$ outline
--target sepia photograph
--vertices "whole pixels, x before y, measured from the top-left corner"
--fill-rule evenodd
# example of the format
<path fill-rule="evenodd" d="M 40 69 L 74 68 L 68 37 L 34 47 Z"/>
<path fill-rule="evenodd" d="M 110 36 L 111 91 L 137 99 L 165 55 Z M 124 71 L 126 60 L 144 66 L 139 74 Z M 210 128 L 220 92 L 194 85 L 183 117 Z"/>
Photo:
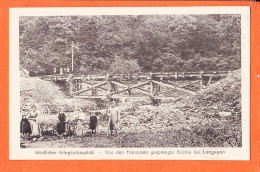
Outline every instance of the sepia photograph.
<path fill-rule="evenodd" d="M 47 148 L 242 148 L 245 140 L 243 133 L 242 120 L 249 117 L 249 110 L 242 111 L 243 103 L 249 108 L 249 102 L 244 102 L 242 98 L 242 45 L 242 15 L 238 13 L 192 14 L 187 13 L 179 14 L 136 14 L 127 13 L 119 15 L 114 14 L 90 15 L 19 15 L 19 76 L 17 80 L 19 87 L 19 114 L 15 114 L 15 118 L 19 118 L 16 128 L 20 128 L 19 142 L 20 149 L 25 150 Z M 249 81 L 245 81 L 245 86 L 249 88 Z M 249 122 L 247 126 L 249 131 Z"/>

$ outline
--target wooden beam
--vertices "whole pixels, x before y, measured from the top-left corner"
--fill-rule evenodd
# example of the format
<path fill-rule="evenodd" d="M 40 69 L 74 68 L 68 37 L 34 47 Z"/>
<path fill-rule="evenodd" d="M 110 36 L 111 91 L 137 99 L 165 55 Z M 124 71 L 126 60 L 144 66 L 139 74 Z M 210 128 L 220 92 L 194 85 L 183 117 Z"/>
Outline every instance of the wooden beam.
<path fill-rule="evenodd" d="M 107 96 L 111 96 L 112 95 L 121 93 L 130 90 L 128 89 L 133 89 L 137 87 L 139 87 L 145 85 L 149 83 L 149 81 L 144 82 L 140 83 L 139 83 L 128 87 L 128 88 L 121 90 L 112 92 L 108 94 L 107 95 Z"/>
<path fill-rule="evenodd" d="M 112 95 L 111 98 L 134 98 L 141 99 L 150 98 L 150 96 L 145 96 L 131 95 Z"/>
<path fill-rule="evenodd" d="M 199 79 L 200 78 L 201 78 L 203 74 L 203 77 L 225 77 L 228 75 L 228 71 L 210 71 L 206 72 L 202 72 L 204 73 L 202 74 L 199 72 L 181 72 L 161 73 L 153 73 L 153 77 L 156 78 L 165 78 L 178 79 L 179 77 L 182 78 L 191 78 L 191 77 Z M 136 74 L 113 74 L 109 77 L 112 79 L 124 79 L 122 78 L 128 79 L 137 78 L 141 79 L 145 79 L 149 78 L 150 74 L 148 73 L 138 73 Z M 108 78 L 106 76 L 101 74 L 102 75 L 73 75 L 73 79 L 92 80 L 101 80 L 103 81 Z M 53 76 L 56 76 L 56 80 L 66 80 L 68 77 L 67 73 L 65 74 L 56 74 L 57 75 L 38 76 L 41 78 L 45 80 L 55 80 L 55 77 Z"/>
<path fill-rule="evenodd" d="M 142 96 L 126 95 L 113 95 L 109 98 L 126 98 L 141 99 L 147 99 L 149 98 L 150 100 L 151 96 Z M 103 99 L 107 98 L 107 96 L 103 95 L 94 96 L 88 95 L 79 95 L 77 96 L 73 96 L 73 98 L 80 99 L 94 99 L 98 98 Z M 157 99 L 173 100 L 177 101 L 176 100 L 182 99 L 180 98 L 173 97 L 159 96 L 155 96 L 152 98 Z"/>
<path fill-rule="evenodd" d="M 134 98 L 141 99 L 150 98 L 150 96 L 142 96 L 126 95 L 113 95 L 109 98 Z M 79 95 L 77 96 L 73 96 L 73 98 L 82 99 L 87 99 L 98 98 L 105 99 L 108 97 L 105 95 L 92 96 L 90 95 Z"/>
<path fill-rule="evenodd" d="M 160 80 L 164 83 L 169 84 L 174 86 L 179 87 L 179 85 L 174 85 L 172 84 L 174 83 L 170 82 L 164 80 Z"/>
<path fill-rule="evenodd" d="M 120 86 L 125 87 L 127 87 L 128 89 L 129 86 L 120 82 L 116 81 L 112 81 L 110 82 Z"/>
<path fill-rule="evenodd" d="M 168 84 L 164 83 L 165 82 L 160 82 L 153 80 L 151 81 L 158 84 L 159 84 L 163 86 L 171 88 L 177 90 L 184 92 L 186 92 L 190 94 L 195 94 L 195 92 L 191 91 L 178 87 Z"/>
<path fill-rule="evenodd" d="M 77 91 L 71 94 L 72 95 L 76 95 L 90 90 L 97 87 L 107 84 L 107 81 L 103 81 L 105 82 L 102 82 L 98 84 L 92 86 L 92 87 L 85 89 Z"/>
<path fill-rule="evenodd" d="M 141 92 L 148 95 L 151 95 L 150 92 L 144 89 L 140 88 L 133 88 L 136 89 Z"/>
<path fill-rule="evenodd" d="M 208 87 L 211 81 L 212 77 L 210 77 L 209 81 L 208 81 L 207 85 Z"/>
<path fill-rule="evenodd" d="M 104 95 L 93 95 L 95 96 L 91 95 L 76 95 L 78 96 L 73 96 L 73 98 L 80 99 L 96 99 L 97 98 L 104 99 L 108 98 Z"/>
<path fill-rule="evenodd" d="M 200 80 L 196 81 L 195 81 L 191 83 L 180 86 L 178 87 L 182 88 L 196 83 L 200 82 Z M 166 91 L 162 91 L 157 94 L 160 95 L 161 95 L 170 91 L 171 90 L 164 90 Z M 194 91 L 195 90 L 187 89 L 188 90 Z M 169 82 L 168 81 L 168 83 L 169 83 Z"/>
<path fill-rule="evenodd" d="M 117 81 L 110 81 L 113 83 L 126 88 L 129 88 L 129 86 L 124 84 Z M 134 88 L 132 89 L 136 89 L 145 94 L 150 95 L 150 92 L 144 89 L 140 88 Z"/>
<path fill-rule="evenodd" d="M 155 96 L 152 98 L 156 99 L 160 99 L 163 100 L 161 99 L 166 100 L 175 100 L 176 102 L 177 99 L 181 99 L 179 98 L 174 97 L 160 96 Z"/>
<path fill-rule="evenodd" d="M 162 91 L 158 93 L 158 95 L 162 95 L 161 94 L 169 92 L 171 90 L 164 90 L 166 91 Z"/>
<path fill-rule="evenodd" d="M 192 82 L 191 83 L 180 86 L 178 87 L 182 88 L 187 86 L 192 85 L 196 83 L 200 82 L 200 80 Z"/>
<path fill-rule="evenodd" d="M 94 85 L 89 83 L 88 83 L 85 81 L 81 81 L 88 85 L 92 87 Z M 100 86 L 99 87 L 95 87 L 102 90 L 106 91 L 108 90 L 104 88 Z"/>

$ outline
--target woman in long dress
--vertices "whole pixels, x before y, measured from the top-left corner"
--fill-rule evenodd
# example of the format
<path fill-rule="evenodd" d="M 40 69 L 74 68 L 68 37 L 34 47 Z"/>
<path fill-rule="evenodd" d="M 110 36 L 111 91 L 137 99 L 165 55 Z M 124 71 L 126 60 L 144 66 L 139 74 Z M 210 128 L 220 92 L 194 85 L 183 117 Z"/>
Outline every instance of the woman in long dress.
<path fill-rule="evenodd" d="M 32 134 L 31 132 L 31 137 L 36 137 L 40 136 L 40 132 L 38 123 L 37 118 L 39 116 L 39 112 L 36 107 L 37 106 L 32 106 L 32 109 L 29 116 L 29 120 L 31 128 Z"/>
<path fill-rule="evenodd" d="M 77 123 L 75 129 L 75 136 L 83 136 L 84 134 L 84 130 L 83 121 L 81 119 L 77 119 Z"/>
<path fill-rule="evenodd" d="M 80 107 L 79 112 L 78 114 L 75 118 L 77 122 L 75 129 L 75 135 L 78 136 L 83 136 L 85 134 L 84 121 L 86 119 L 85 112 L 84 114 L 82 107 L 81 109 Z"/>
<path fill-rule="evenodd" d="M 58 118 L 57 131 L 58 135 L 64 134 L 65 132 L 66 120 L 66 116 L 65 116 L 63 108 L 60 108 Z"/>
<path fill-rule="evenodd" d="M 24 138 L 25 139 L 30 139 L 30 134 L 32 133 L 30 124 L 28 119 L 26 115 L 23 115 L 20 123 L 20 132 Z"/>

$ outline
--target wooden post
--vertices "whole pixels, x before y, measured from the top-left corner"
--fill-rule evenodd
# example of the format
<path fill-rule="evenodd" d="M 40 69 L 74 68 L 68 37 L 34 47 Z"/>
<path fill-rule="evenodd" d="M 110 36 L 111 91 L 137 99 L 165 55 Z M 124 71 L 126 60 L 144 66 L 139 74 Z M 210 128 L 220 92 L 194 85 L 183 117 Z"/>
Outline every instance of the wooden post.
<path fill-rule="evenodd" d="M 161 87 L 158 83 L 157 85 L 156 96 L 158 96 L 158 94 L 159 94 L 161 90 Z M 161 105 L 161 99 L 157 99 L 157 100 L 156 104 L 159 105 Z M 164 78 L 160 78 L 160 81 L 164 80 L 162 79 Z"/>
<path fill-rule="evenodd" d="M 70 96 L 73 92 L 73 84 L 72 75 L 69 75 L 66 80 L 66 90 L 69 94 Z"/>
<path fill-rule="evenodd" d="M 80 78 L 78 81 L 78 88 L 79 86 L 78 90 L 81 90 L 82 88 L 82 80 Z"/>
<path fill-rule="evenodd" d="M 96 88 L 94 88 L 90 91 L 92 92 L 92 96 L 98 95 L 97 94 Z"/>
<path fill-rule="evenodd" d="M 110 78 L 110 74 L 107 74 L 107 75 L 106 79 L 108 83 L 107 86 L 107 91 L 109 95 L 111 89 L 109 88 L 111 87 L 110 83 L 111 83 L 109 79 Z"/>
<path fill-rule="evenodd" d="M 68 65 L 67 67 L 67 75 L 69 75 L 70 71 L 70 69 Z"/>
<path fill-rule="evenodd" d="M 57 68 L 55 66 L 54 68 L 54 80 L 57 81 L 57 75 L 56 77 L 57 72 Z"/>
<path fill-rule="evenodd" d="M 74 79 L 75 83 L 76 91 L 79 91 L 79 86 L 77 78 L 75 81 Z"/>
<path fill-rule="evenodd" d="M 111 87 L 111 92 L 114 92 L 118 90 L 118 88 L 116 84 L 115 84 L 110 81 Z M 117 104 L 119 102 L 119 98 L 113 98 L 112 100 L 116 102 Z"/>
<path fill-rule="evenodd" d="M 71 67 L 72 69 L 72 73 L 74 70 L 74 42 L 72 40 L 71 50 L 72 48 L 71 52 L 72 51 L 71 57 L 72 57 Z"/>
<path fill-rule="evenodd" d="M 154 94 L 154 83 L 152 81 L 153 77 L 153 73 L 151 71 L 149 75 L 150 83 L 150 91 L 151 101 L 151 105 L 154 106 L 155 105 Z"/>
<path fill-rule="evenodd" d="M 156 83 L 153 83 L 153 96 L 158 96 L 158 95 L 160 91 L 160 85 Z M 161 100 L 159 99 L 154 99 L 154 106 L 157 106 L 161 104 Z"/>
<path fill-rule="evenodd" d="M 56 75 L 57 70 L 55 66 L 54 69 L 54 75 Z"/>
<path fill-rule="evenodd" d="M 200 84 L 202 90 L 203 87 L 203 71 L 201 71 L 200 74 Z"/>
<path fill-rule="evenodd" d="M 128 95 L 131 95 L 131 89 L 128 90 Z"/>
<path fill-rule="evenodd" d="M 97 89 L 96 88 L 92 88 L 91 91 L 92 96 L 98 95 L 97 94 Z"/>
<path fill-rule="evenodd" d="M 73 92 L 76 92 L 77 90 L 76 83 L 74 79 L 73 82 L 73 86 L 72 84 L 73 88 Z"/>
<path fill-rule="evenodd" d="M 107 87 L 108 91 L 108 94 L 112 92 L 116 91 L 116 89 L 115 84 L 111 82 L 111 75 L 109 74 L 107 74 L 107 78 L 106 79 L 108 82 L 108 89 Z M 118 100 L 114 98 L 110 98 L 111 101 L 116 101 L 117 103 Z"/>
<path fill-rule="evenodd" d="M 212 79 L 212 77 L 210 77 L 208 82 L 207 85 L 208 86 L 209 86 Z"/>
<path fill-rule="evenodd" d="M 72 94 L 73 92 L 73 87 L 74 85 L 72 81 L 70 81 L 69 84 L 69 93 Z"/>
<path fill-rule="evenodd" d="M 64 68 L 60 67 L 60 75 L 63 75 L 63 69 Z"/>

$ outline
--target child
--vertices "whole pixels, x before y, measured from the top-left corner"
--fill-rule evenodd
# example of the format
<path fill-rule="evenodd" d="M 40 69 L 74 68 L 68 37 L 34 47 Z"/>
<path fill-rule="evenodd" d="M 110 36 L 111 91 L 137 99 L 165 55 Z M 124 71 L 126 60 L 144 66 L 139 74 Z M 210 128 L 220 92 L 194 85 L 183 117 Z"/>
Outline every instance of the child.
<path fill-rule="evenodd" d="M 93 113 L 95 114 L 92 113 L 90 117 L 90 122 L 89 127 L 92 131 L 92 135 L 93 133 L 94 129 L 96 134 L 97 119 L 96 114 L 97 116 L 97 112 Z"/>
<path fill-rule="evenodd" d="M 74 120 L 72 116 L 70 115 L 69 114 L 66 118 L 67 120 L 66 124 L 66 128 L 67 134 L 69 137 L 73 135 L 74 129 L 74 127 L 75 123 L 74 125 Z"/>
<path fill-rule="evenodd" d="M 75 136 L 83 136 L 84 134 L 83 120 L 81 119 L 77 119 L 77 123 L 75 129 Z"/>
<path fill-rule="evenodd" d="M 23 115 L 22 118 L 20 125 L 20 131 L 25 139 L 30 139 L 30 134 L 32 133 L 30 124 L 28 119 L 26 115 Z"/>

